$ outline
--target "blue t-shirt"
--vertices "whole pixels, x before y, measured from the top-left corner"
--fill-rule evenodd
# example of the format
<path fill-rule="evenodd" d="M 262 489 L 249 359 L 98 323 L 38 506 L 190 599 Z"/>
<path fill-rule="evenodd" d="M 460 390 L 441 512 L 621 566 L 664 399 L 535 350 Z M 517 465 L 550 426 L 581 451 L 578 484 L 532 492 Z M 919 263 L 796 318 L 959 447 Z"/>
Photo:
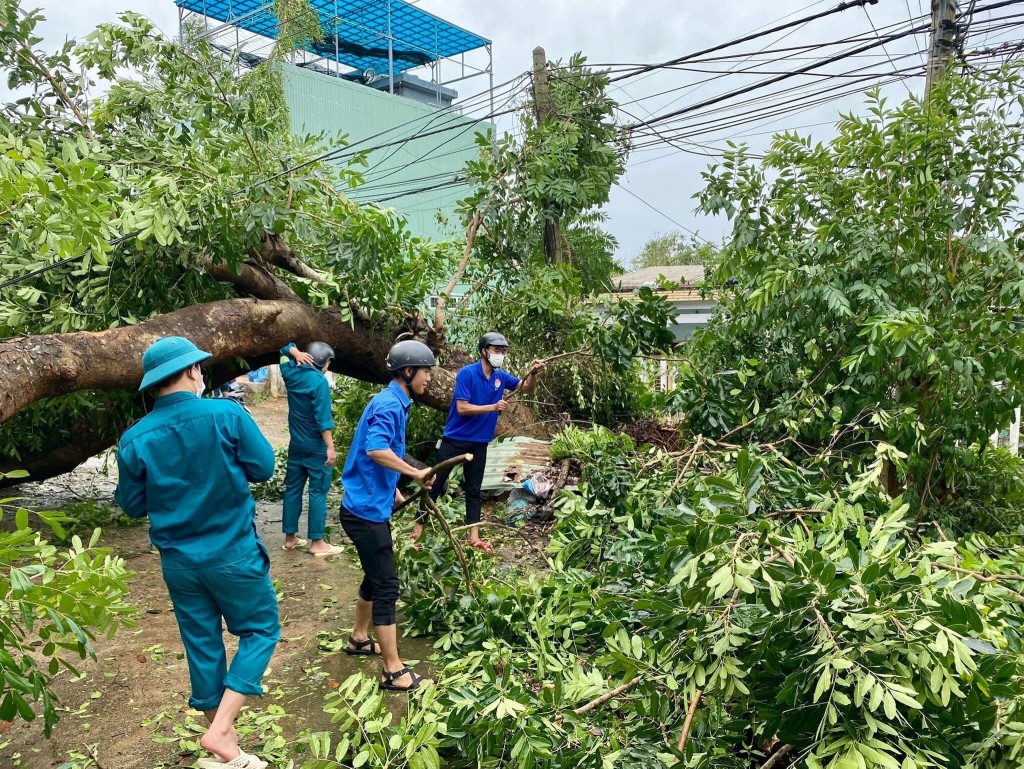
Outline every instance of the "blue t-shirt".
<path fill-rule="evenodd" d="M 289 411 L 288 416 L 290 437 L 289 454 L 290 458 L 310 458 L 320 460 L 325 459 L 327 450 L 322 433 L 335 428 L 332 415 L 330 387 L 326 377 L 321 370 L 311 365 L 298 365 L 288 353 L 296 346 L 291 343 L 281 349 L 280 370 L 287 389 Z"/>
<path fill-rule="evenodd" d="M 493 369 L 490 377 L 485 376 L 482 360 L 459 369 L 456 378 L 454 393 L 444 433 L 445 437 L 453 440 L 482 443 L 489 443 L 494 437 L 499 416 L 498 411 L 472 416 L 461 416 L 457 409 L 457 402 L 461 400 L 475 406 L 493 405 L 503 398 L 505 393 L 516 390 L 521 383 L 520 379 L 500 369 Z"/>
<path fill-rule="evenodd" d="M 404 458 L 406 446 L 406 424 L 411 401 L 397 382 L 392 382 L 389 386 L 373 397 L 364 410 L 358 423 L 345 463 L 341 481 L 344 489 L 342 504 L 352 514 L 373 522 L 385 522 L 391 518 L 396 488 L 401 473 L 381 466 L 367 454 L 371 451 L 391 449 L 399 458 Z"/>
<path fill-rule="evenodd" d="M 119 478 L 114 500 L 132 518 L 150 517 L 150 537 L 166 565 L 182 567 L 214 566 L 235 561 L 262 548 L 255 526 L 255 504 L 248 484 L 267 481 L 273 473 L 275 459 L 273 449 L 245 409 L 228 399 L 200 399 L 190 392 L 177 392 L 157 398 L 153 411 L 130 427 L 120 439 L 117 455 Z"/>

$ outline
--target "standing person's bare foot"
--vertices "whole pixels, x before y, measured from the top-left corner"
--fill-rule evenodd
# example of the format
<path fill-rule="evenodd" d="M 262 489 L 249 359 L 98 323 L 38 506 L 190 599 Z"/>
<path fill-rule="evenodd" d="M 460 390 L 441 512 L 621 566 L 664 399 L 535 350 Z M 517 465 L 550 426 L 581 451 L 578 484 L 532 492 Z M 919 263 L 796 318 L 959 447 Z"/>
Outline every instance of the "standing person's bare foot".
<path fill-rule="evenodd" d="M 343 548 L 328 543 L 324 540 L 314 540 L 309 547 L 310 554 L 316 557 L 324 557 L 336 555 L 343 552 Z"/>
<path fill-rule="evenodd" d="M 200 739 L 200 746 L 206 751 L 215 755 L 223 762 L 229 762 L 238 757 L 241 751 L 238 742 L 238 736 L 233 728 L 226 732 L 216 731 L 211 727 Z"/>
<path fill-rule="evenodd" d="M 307 540 L 300 538 L 295 534 L 286 534 L 284 543 L 282 547 L 283 550 L 288 551 L 306 546 L 308 544 Z"/>

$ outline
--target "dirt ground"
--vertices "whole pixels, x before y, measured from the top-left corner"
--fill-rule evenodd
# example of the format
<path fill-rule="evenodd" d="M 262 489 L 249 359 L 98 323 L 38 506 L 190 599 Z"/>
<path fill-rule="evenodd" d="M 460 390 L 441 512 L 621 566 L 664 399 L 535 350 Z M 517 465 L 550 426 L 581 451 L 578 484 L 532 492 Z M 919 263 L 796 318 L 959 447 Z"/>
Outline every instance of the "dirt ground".
<path fill-rule="evenodd" d="M 100 544 L 117 550 L 134 573 L 128 601 L 138 610 L 137 627 L 123 629 L 112 639 L 100 639 L 95 643 L 98 659 L 81 664 L 82 678 L 75 680 L 64 670 L 54 682 L 63 713 L 51 739 L 44 738 L 40 719 L 31 724 L 17 722 L 0 736 L 0 767 L 34 769 L 61 767 L 77 754 L 89 757 L 69 766 L 103 769 L 150 769 L 193 764 L 197 756 L 182 748 L 192 736 L 185 722 L 199 715 L 187 709 L 188 675 L 175 620 L 161 575 L 158 556 L 150 546 L 147 526 L 105 529 Z M 333 641 L 346 639 L 351 628 L 353 605 L 361 576 L 351 546 L 335 526 L 334 541 L 346 546 L 346 553 L 332 560 L 317 560 L 302 552 L 282 552 L 281 503 L 258 504 L 258 528 L 272 555 L 271 573 L 278 587 L 283 634 L 264 683 L 269 695 L 252 703 L 256 707 L 281 706 L 290 715 L 279 723 L 284 739 L 293 740 L 302 729 L 328 729 L 330 720 L 323 712 L 324 695 L 358 669 L 372 676 L 380 669 L 378 661 L 322 650 L 318 634 L 327 633 Z M 51 510 L 70 501 L 92 499 L 111 504 L 116 472 L 102 456 L 68 475 L 43 484 L 18 488 L 26 507 Z M 267 400 L 253 410 L 268 439 L 276 446 L 287 444 L 287 405 L 285 400 Z M 404 639 L 401 645 L 404 658 L 426 661 L 432 652 L 428 640 Z M 396 713 L 406 707 L 404 695 L 390 697 Z"/>

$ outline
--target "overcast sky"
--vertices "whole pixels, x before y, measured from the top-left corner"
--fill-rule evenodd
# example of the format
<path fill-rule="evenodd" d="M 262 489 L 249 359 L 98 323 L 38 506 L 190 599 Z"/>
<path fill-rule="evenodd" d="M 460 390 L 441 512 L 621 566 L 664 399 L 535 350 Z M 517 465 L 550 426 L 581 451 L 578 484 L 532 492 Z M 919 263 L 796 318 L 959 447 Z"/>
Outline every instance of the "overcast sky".
<path fill-rule="evenodd" d="M 678 57 L 775 25 L 834 8 L 839 0 L 780 0 L 770 3 L 751 0 L 419 0 L 419 6 L 494 41 L 495 83 L 506 81 L 530 67 L 532 47 L 543 44 L 550 59 L 565 58 L 580 50 L 594 63 L 654 63 Z M 728 223 L 696 215 L 693 196 L 701 187 L 700 173 L 712 159 L 680 150 L 683 140 L 633 152 L 627 173 L 610 197 L 608 227 L 620 242 L 619 258 L 626 263 L 655 234 L 676 231 L 680 226 L 718 242 L 728 230 Z M 791 52 L 792 59 L 763 67 L 760 74 L 737 72 L 713 80 L 709 73 L 669 70 L 624 81 L 612 94 L 621 103 L 643 100 L 624 107 L 640 119 L 680 108 L 801 66 L 842 50 L 834 48 Z M 882 0 L 866 9 L 854 8 L 729 50 L 749 54 L 763 49 L 833 41 L 858 35 L 868 41 L 894 23 L 909 26 L 908 19 L 927 12 L 928 0 Z M 78 37 L 127 9 L 142 13 L 168 34 L 177 34 L 178 12 L 173 0 L 37 0 L 22 5 L 42 7 L 48 19 L 42 30 L 47 44 L 57 45 L 67 36 Z M 861 111 L 864 98 L 852 96 L 798 112 L 690 137 L 715 149 L 724 145 L 726 138 L 748 142 L 754 151 L 767 145 L 772 131 L 809 126 L 801 131 L 824 141 L 832 135 L 831 124 L 841 111 Z M 923 64 L 917 50 L 927 48 L 925 34 L 903 38 L 867 52 L 864 58 L 846 60 L 822 71 L 839 74 L 861 67 L 880 78 L 894 69 Z M 991 46 L 1020 35 L 1015 31 L 985 31 L 981 14 L 966 47 Z M 884 91 L 896 100 L 923 89 L 923 77 L 888 85 Z M 788 86 L 812 83 L 841 84 L 840 78 L 803 77 L 747 96 L 751 110 L 758 95 Z M 463 98 L 487 87 L 482 79 L 457 85 Z M 749 68 L 750 60 L 713 65 L 722 70 Z"/>

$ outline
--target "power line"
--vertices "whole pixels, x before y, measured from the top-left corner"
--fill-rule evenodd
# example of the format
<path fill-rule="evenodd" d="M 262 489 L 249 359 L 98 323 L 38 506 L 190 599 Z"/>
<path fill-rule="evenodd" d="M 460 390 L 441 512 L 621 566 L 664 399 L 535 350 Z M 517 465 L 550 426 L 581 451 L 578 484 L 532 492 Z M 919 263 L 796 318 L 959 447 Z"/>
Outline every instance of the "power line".
<path fill-rule="evenodd" d="M 848 0 L 833 9 L 809 16 L 784 24 L 775 26 L 767 30 L 754 33 L 671 60 L 657 64 L 647 65 L 630 74 L 624 74 L 612 79 L 611 82 L 615 82 L 655 70 L 682 63 L 703 55 L 726 49 L 730 47 L 813 21 L 839 13 L 854 7 L 862 6 L 868 3 L 874 4 L 878 0 Z"/>
<path fill-rule="evenodd" d="M 694 231 L 686 227 L 667 214 L 656 207 L 617 181 L 616 186 L 628 193 L 646 206 L 660 215 L 681 229 L 692 235 L 693 237 L 706 243 L 711 243 Z"/>
<path fill-rule="evenodd" d="M 875 26 L 866 6 L 862 6 L 865 15 L 876 37 L 881 41 L 881 36 Z M 897 69 L 894 61 L 884 43 L 882 45 L 882 49 L 892 66 L 894 71 Z M 913 94 L 912 93 L 910 88 L 905 81 L 902 81 L 909 95 Z"/>
<path fill-rule="evenodd" d="M 807 65 L 796 70 L 773 77 L 761 83 L 738 89 L 713 97 L 683 108 L 631 126 L 631 131 L 644 125 L 648 126 L 667 121 L 677 117 L 682 116 L 702 108 L 758 90 L 796 76 L 801 75 L 845 58 L 846 54 L 841 53 Z M 859 52 L 869 50 L 883 44 L 883 39 L 879 38 L 877 41 L 866 44 L 853 52 Z M 922 28 L 916 28 L 908 32 L 897 33 L 888 37 L 885 42 L 901 38 L 920 30 Z"/>

